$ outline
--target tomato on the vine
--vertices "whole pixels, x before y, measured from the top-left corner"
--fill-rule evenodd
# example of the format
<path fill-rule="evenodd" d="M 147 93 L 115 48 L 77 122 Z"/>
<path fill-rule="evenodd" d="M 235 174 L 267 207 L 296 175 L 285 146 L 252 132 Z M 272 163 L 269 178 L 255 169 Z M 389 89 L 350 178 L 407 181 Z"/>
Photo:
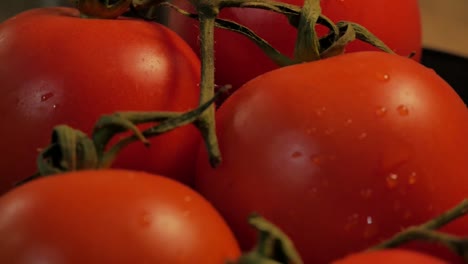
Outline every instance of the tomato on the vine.
<path fill-rule="evenodd" d="M 0 263 L 16 264 L 45 263 L 51 264 L 62 263 L 74 264 L 93 263 L 197 263 L 218 264 L 238 258 L 240 254 L 239 247 L 231 231 L 217 211 L 201 196 L 189 187 L 166 177 L 140 172 L 121 170 L 91 170 L 63 174 L 39 179 L 12 190 L 0 197 Z"/>
<path fill-rule="evenodd" d="M 200 71 L 200 62 L 193 50 L 176 34 L 162 25 L 145 21 L 127 18 L 113 19 L 80 19 L 78 10 L 58 7 L 28 10 L 0 24 L 0 85 L 1 89 L 0 112 L 4 126 L 0 133 L 4 143 L 2 148 L 5 152 L 0 163 L 0 193 L 10 188 L 13 183 L 35 173 L 36 169 L 35 163 L 38 148 L 43 148 L 49 143 L 52 127 L 63 123 L 86 132 L 91 132 L 93 125 L 101 115 L 121 111 L 186 111 L 198 106 Z M 194 155 L 201 138 L 193 126 L 186 126 L 151 140 L 151 148 L 146 148 L 141 144 L 134 144 L 125 149 L 116 161 L 115 167 L 141 170 L 166 175 L 186 183 L 190 183 L 195 162 Z"/>
<path fill-rule="evenodd" d="M 215 170 L 208 164 L 206 150 L 201 147 L 195 184 L 196 189 L 215 205 L 230 225 L 245 250 L 253 245 L 255 234 L 244 221 L 253 210 L 259 213 L 283 229 L 296 245 L 305 263 L 326 263 L 347 253 L 361 250 L 393 235 L 404 227 L 422 223 L 451 208 L 468 196 L 468 113 L 466 106 L 450 86 L 433 71 L 410 59 L 382 52 L 369 51 L 350 53 L 319 61 L 290 66 L 271 71 L 248 82 L 226 100 L 217 112 L 217 131 L 223 162 Z M 468 235 L 468 225 L 465 219 L 449 224 L 446 230 L 461 235 Z"/>
<path fill-rule="evenodd" d="M 392 249 L 388 250 L 384 250 L 363 252 L 355 253 L 344 258 L 336 261 L 332 262 L 332 264 L 372 264 L 376 263 L 383 264 L 443 264 L 448 264 L 448 262 L 442 260 L 429 255 L 424 254 L 414 251 L 405 250 L 399 249 Z"/>
<path fill-rule="evenodd" d="M 357 1 L 329 0 L 321 0 L 322 14 L 337 22 L 343 20 L 351 21 L 361 24 L 382 40 L 399 55 L 407 56 L 415 52 L 414 59 L 419 60 L 421 55 L 422 36 L 419 5 L 417 0 L 361 0 Z M 222 29 L 215 29 L 216 83 L 220 85 L 230 84 L 237 88 L 249 80 L 265 72 L 278 68 L 251 40 L 239 34 Z M 222 9 L 219 17 L 237 22 L 248 27 L 270 43 L 274 47 L 285 54 L 292 56 L 297 33 L 284 16 L 270 11 L 240 8 Z M 198 21 L 183 16 L 175 11 L 170 10 L 168 20 L 168 26 L 183 37 L 195 50 L 199 51 L 199 38 Z M 360 41 L 355 41 L 346 48 L 347 52 L 375 50 L 375 47 Z M 185 9 L 193 11 L 187 0 L 174 0 L 172 3 Z M 304 4 L 304 0 L 281 0 L 280 2 L 301 6 Z M 326 32 L 323 27 L 318 28 L 321 35 Z"/>

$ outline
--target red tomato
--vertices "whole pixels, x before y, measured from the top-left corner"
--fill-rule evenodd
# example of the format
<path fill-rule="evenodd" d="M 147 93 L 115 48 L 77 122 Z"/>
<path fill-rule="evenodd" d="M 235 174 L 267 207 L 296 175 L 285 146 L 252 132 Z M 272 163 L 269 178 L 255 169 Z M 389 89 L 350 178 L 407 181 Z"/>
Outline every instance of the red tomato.
<path fill-rule="evenodd" d="M 404 227 L 422 223 L 447 210 L 468 196 L 468 112 L 463 102 L 446 82 L 433 71 L 410 59 L 381 52 L 355 52 L 320 61 L 281 68 L 257 77 L 243 86 L 226 101 L 217 112 L 217 129 L 223 161 L 217 169 L 209 167 L 206 151 L 201 147 L 195 186 L 224 215 L 245 250 L 253 245 L 255 234 L 245 222 L 246 217 L 254 210 L 284 230 L 296 244 L 306 263 L 327 263 L 350 252 L 359 251 L 393 235 Z M 448 225 L 448 231 L 458 234 L 468 235 L 468 218 Z"/>
<path fill-rule="evenodd" d="M 16 264 L 45 263 L 51 264 L 60 263 L 182 263 L 203 263 L 220 264 L 229 259 L 237 259 L 240 254 L 238 245 L 231 231 L 216 210 L 196 192 L 177 182 L 167 178 L 146 173 L 120 170 L 100 170 L 75 172 L 57 176 L 39 179 L 6 193 L 0 200 L 0 263 Z"/>
<path fill-rule="evenodd" d="M 420 60 L 422 41 L 419 5 L 417 0 L 354 0 L 321 0 L 322 13 L 336 22 L 343 20 L 352 21 L 363 25 L 382 40 L 397 53 L 405 56 L 409 55 L 412 51 L 416 52 L 415 60 Z M 218 28 L 215 32 L 216 80 L 218 85 L 232 84 L 235 89 L 251 79 L 265 72 L 278 68 L 252 41 L 239 34 Z M 221 10 L 220 18 L 229 19 L 247 26 L 283 53 L 292 57 L 296 39 L 297 32 L 282 15 L 267 11 L 239 8 Z M 197 26 L 199 21 L 188 19 L 174 11 L 170 11 L 168 23 L 169 27 L 181 35 L 195 50 L 199 52 L 199 43 Z M 367 50 L 374 50 L 375 48 L 363 42 L 355 41 L 346 48 L 348 52 Z M 179 6 L 193 11 L 186 0 L 174 0 L 173 3 Z M 302 6 L 305 0 L 281 0 L 281 2 Z M 319 32 L 326 32 L 322 28 Z M 398 19 L 394 18 L 398 13 Z"/>
<path fill-rule="evenodd" d="M 356 253 L 339 260 L 332 262 L 332 264 L 372 264 L 376 263 L 383 264 L 444 264 L 448 264 L 449 263 L 440 259 L 413 251 L 398 249 L 392 249 L 390 250 L 384 250 L 365 252 Z"/>
<path fill-rule="evenodd" d="M 5 125 L 0 134 L 4 142 L 3 149 L 9 149 L 2 157 L 1 166 L 0 193 L 11 187 L 12 183 L 31 175 L 36 171 L 35 161 L 38 149 L 48 145 L 52 128 L 56 125 L 65 123 L 90 133 L 94 124 L 101 115 L 119 111 L 184 111 L 197 107 L 199 94 L 200 62 L 196 55 L 187 44 L 173 32 L 158 24 L 130 19 L 109 20 L 99 19 L 80 19 L 77 10 L 66 8 L 45 8 L 27 11 L 0 24 L 0 85 L 2 93 L 0 101 L 0 114 Z M 169 176 L 184 182 L 191 180 L 195 163 L 194 157 L 200 138 L 194 127 L 184 127 L 153 140 L 150 149 L 136 143 L 125 150 L 117 161 L 115 167 L 142 170 Z"/>

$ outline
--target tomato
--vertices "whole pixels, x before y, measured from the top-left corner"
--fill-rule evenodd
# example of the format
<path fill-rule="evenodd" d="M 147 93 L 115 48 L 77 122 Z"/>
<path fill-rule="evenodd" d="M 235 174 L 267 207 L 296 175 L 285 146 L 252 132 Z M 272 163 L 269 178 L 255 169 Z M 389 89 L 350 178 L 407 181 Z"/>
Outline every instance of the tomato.
<path fill-rule="evenodd" d="M 217 131 L 223 162 L 216 170 L 209 166 L 205 149 L 200 149 L 195 186 L 223 215 L 239 240 L 243 249 L 251 248 L 256 235 L 244 221 L 251 212 L 257 212 L 284 230 L 297 246 L 306 263 L 327 263 L 350 252 L 359 251 L 393 235 L 404 227 L 425 222 L 461 202 L 468 195 L 468 114 L 466 106 L 450 86 L 433 71 L 410 59 L 382 52 L 369 51 L 346 54 L 316 62 L 300 64 L 274 70 L 251 80 L 234 93 L 217 111 Z M 468 220 L 464 219 L 448 225 L 447 232 L 468 235 Z"/>
<path fill-rule="evenodd" d="M 343 20 L 352 21 L 363 25 L 383 41 L 398 54 L 408 56 L 412 51 L 416 52 L 415 60 L 420 60 L 422 41 L 420 12 L 417 0 L 382 0 L 378 1 L 368 0 L 351 1 L 335 0 L 321 0 L 322 14 L 337 22 Z M 240 34 L 217 28 L 215 32 L 216 80 L 218 85 L 232 84 L 233 88 L 237 88 L 249 80 L 261 74 L 274 69 L 278 67 L 250 40 Z M 222 9 L 220 18 L 229 19 L 244 25 L 251 29 L 280 51 L 292 57 L 296 39 L 296 31 L 283 16 L 269 11 L 240 8 Z M 197 25 L 197 21 L 185 17 L 171 10 L 168 19 L 168 26 L 179 34 L 198 52 L 199 44 Z M 347 52 L 351 52 L 367 50 L 375 50 L 374 46 L 356 40 L 347 47 Z M 185 9 L 192 10 L 186 0 L 174 0 L 173 3 Z M 281 0 L 281 2 L 302 6 L 305 0 Z M 323 29 L 318 28 L 320 34 L 326 33 Z M 395 19 L 397 13 L 399 18 Z"/>
<path fill-rule="evenodd" d="M 204 263 L 220 264 L 229 259 L 237 259 L 240 254 L 238 245 L 231 231 L 219 214 L 206 200 L 193 190 L 171 179 L 146 173 L 122 170 L 106 170 L 94 171 L 90 170 L 70 173 L 39 179 L 11 191 L 0 197 L 0 263 L 46 263 L 50 264 L 61 263 Z"/>
<path fill-rule="evenodd" d="M 81 19 L 76 9 L 58 7 L 28 10 L 0 24 L 0 113 L 4 125 L 0 135 L 4 143 L 2 148 L 9 151 L 2 155 L 0 165 L 0 194 L 9 188 L 13 183 L 35 173 L 37 150 L 48 145 L 52 128 L 56 125 L 64 123 L 86 132 L 91 132 L 94 124 L 101 115 L 121 111 L 186 111 L 197 106 L 199 96 L 200 62 L 193 50 L 173 32 L 158 24 L 131 19 L 106 20 L 102 19 Z M 141 170 L 166 175 L 184 182 L 190 182 L 194 170 L 196 149 L 201 139 L 195 128 L 188 126 L 169 133 L 151 141 L 151 148 L 146 148 L 141 144 L 135 143 L 125 150 L 116 162 L 115 167 Z"/>
<path fill-rule="evenodd" d="M 332 262 L 332 264 L 371 264 L 375 263 L 386 264 L 393 264 L 398 263 L 403 264 L 407 263 L 408 264 L 447 264 L 449 263 L 440 259 L 413 251 L 398 249 L 392 249 L 390 250 L 384 250 L 365 252 L 356 253 L 346 257 L 343 259 Z"/>

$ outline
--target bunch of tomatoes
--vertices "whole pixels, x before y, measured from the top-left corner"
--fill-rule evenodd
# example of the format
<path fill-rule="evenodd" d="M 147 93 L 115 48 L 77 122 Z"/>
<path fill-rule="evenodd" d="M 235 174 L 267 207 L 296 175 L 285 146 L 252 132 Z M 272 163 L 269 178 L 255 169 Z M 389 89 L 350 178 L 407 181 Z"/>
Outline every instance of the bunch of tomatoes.
<path fill-rule="evenodd" d="M 333 56 L 279 66 L 256 42 L 242 34 L 221 28 L 214 29 L 214 53 L 207 55 L 198 18 L 206 14 L 198 12 L 214 3 L 225 3 L 216 20 L 217 25 L 242 25 L 287 58 L 297 57 L 298 26 L 286 16 L 312 0 L 281 0 L 283 9 L 274 11 L 263 8 L 272 1 L 243 1 L 246 8 L 227 7 L 231 1 L 175 0 L 170 3 L 192 13 L 190 17 L 173 8 L 162 8 L 168 20 L 163 24 L 126 14 L 140 11 L 134 3 L 158 4 L 162 1 L 116 1 L 82 0 L 80 8 L 54 7 L 28 10 L 0 23 L 0 103 L 2 150 L 0 169 L 0 263 L 206 263 L 282 263 L 240 260 L 242 252 L 266 250 L 261 246 L 255 247 L 259 232 L 246 221 L 255 212 L 279 228 L 292 242 L 303 263 L 463 263 L 462 259 L 442 245 L 413 241 L 395 249 L 365 251 L 402 230 L 425 222 L 445 212 L 468 197 L 468 114 L 466 105 L 456 92 L 434 71 L 421 65 L 421 25 L 417 0 L 320 0 L 321 13 L 332 21 L 352 21 L 364 27 L 388 46 L 392 52 L 385 52 L 361 40 L 355 40 Z M 230 86 L 229 96 L 204 112 L 215 116 L 215 141 L 222 158 L 216 167 L 210 160 L 205 136 L 198 119 L 148 138 L 146 144 L 134 142 L 123 148 L 109 166 L 85 166 L 101 153 L 84 151 L 89 142 L 73 134 L 59 135 L 52 131 L 59 125 L 65 124 L 91 135 L 103 127 L 111 127 L 121 133 L 109 142 L 116 142 L 130 134 L 128 120 L 120 119 L 94 125 L 101 116 L 128 110 L 141 131 L 163 122 L 172 123 L 170 117 L 198 109 L 204 85 L 214 71 L 213 87 Z M 83 6 L 104 5 L 108 11 L 128 2 L 130 11 L 115 18 L 99 18 L 82 14 Z M 445 235 L 468 237 L 468 218 L 459 218 L 440 229 Z M 15 186 L 20 182 L 43 171 L 41 154 L 46 148 L 54 157 L 47 161 L 57 167 L 49 175 Z M 58 143 L 71 145 L 72 151 L 66 153 L 55 147 Z M 316 33 L 325 39 L 327 27 L 316 25 Z M 214 65 L 204 60 L 214 54 Z M 137 113 L 151 113 L 151 119 Z"/>

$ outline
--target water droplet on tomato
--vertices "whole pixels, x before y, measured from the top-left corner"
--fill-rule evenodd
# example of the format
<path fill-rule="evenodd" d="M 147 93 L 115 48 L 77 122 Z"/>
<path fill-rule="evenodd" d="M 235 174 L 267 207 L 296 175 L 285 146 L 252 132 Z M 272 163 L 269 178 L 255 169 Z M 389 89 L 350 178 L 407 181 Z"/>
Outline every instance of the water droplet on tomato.
<path fill-rule="evenodd" d="M 390 173 L 386 178 L 387 186 L 391 189 L 395 188 L 398 184 L 398 175 L 394 173 Z"/>
<path fill-rule="evenodd" d="M 383 81 L 388 81 L 390 80 L 390 76 L 388 74 L 384 73 L 376 73 L 376 76 L 378 80 Z"/>
<path fill-rule="evenodd" d="M 407 106 L 403 105 L 399 105 L 397 108 L 397 113 L 398 111 L 399 115 L 404 116 L 408 116 L 409 114 L 409 110 Z"/>
<path fill-rule="evenodd" d="M 387 108 L 383 107 L 378 107 L 375 112 L 376 116 L 379 117 L 383 117 L 385 116 L 387 112 Z"/>
<path fill-rule="evenodd" d="M 360 193 L 361 195 L 364 199 L 368 199 L 372 196 L 373 192 L 373 190 L 368 188 L 366 189 L 362 189 Z"/>
<path fill-rule="evenodd" d="M 57 104 L 53 104 L 52 107 L 53 109 L 57 109 L 59 105 Z"/>
<path fill-rule="evenodd" d="M 46 93 L 42 95 L 41 96 L 40 98 L 41 102 L 44 102 L 53 97 L 55 95 L 51 92 L 47 93 Z"/>
<path fill-rule="evenodd" d="M 352 124 L 353 122 L 354 121 L 350 118 L 348 118 L 347 121 L 346 119 L 344 123 L 346 127 L 347 126 L 348 126 Z"/>
<path fill-rule="evenodd" d="M 190 196 L 185 196 L 184 199 L 185 202 L 191 202 L 193 198 Z"/>
<path fill-rule="evenodd" d="M 303 153 L 299 151 L 296 151 L 292 153 L 291 156 L 293 158 L 299 158 L 303 156 Z"/>
<path fill-rule="evenodd" d="M 417 175 L 416 172 L 412 172 L 409 176 L 408 181 L 409 184 L 411 185 L 415 184 L 417 179 Z"/>
<path fill-rule="evenodd" d="M 363 140 L 367 138 L 367 136 L 368 136 L 366 132 L 362 132 L 358 137 L 359 140 Z"/>
<path fill-rule="evenodd" d="M 373 224 L 373 218 L 371 216 L 367 216 L 366 220 L 367 224 Z"/>

